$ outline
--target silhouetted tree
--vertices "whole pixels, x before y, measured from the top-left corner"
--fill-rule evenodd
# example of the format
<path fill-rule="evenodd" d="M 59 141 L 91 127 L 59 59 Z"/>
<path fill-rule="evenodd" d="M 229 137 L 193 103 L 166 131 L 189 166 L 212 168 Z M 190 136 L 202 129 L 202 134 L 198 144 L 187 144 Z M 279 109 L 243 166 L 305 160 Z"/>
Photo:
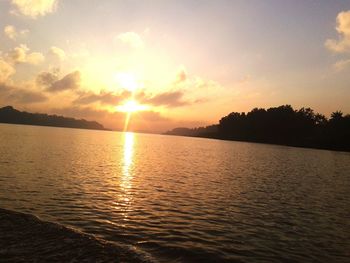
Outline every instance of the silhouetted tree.
<path fill-rule="evenodd" d="M 302 108 L 298 110 L 294 110 L 291 105 L 284 105 L 277 107 L 273 107 L 266 110 L 261 108 L 255 108 L 246 114 L 244 113 L 233 112 L 226 116 L 220 119 L 219 124 L 203 128 L 187 129 L 180 133 L 175 129 L 166 134 L 207 137 L 234 140 L 259 142 L 280 144 L 296 146 L 321 148 L 350 151 L 350 115 L 343 116 L 341 111 L 333 112 L 329 120 L 323 115 L 315 112 L 310 108 Z M 209 133 L 209 127 L 215 127 L 215 129 Z"/>

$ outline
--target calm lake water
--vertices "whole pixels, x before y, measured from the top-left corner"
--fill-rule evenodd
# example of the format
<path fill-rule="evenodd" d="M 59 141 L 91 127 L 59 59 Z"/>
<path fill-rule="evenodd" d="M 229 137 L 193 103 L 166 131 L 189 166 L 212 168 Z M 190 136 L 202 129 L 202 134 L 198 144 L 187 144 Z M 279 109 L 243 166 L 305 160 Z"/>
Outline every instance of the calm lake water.
<path fill-rule="evenodd" d="M 350 252 L 350 153 L 287 147 L 271 145 L 169 136 L 16 125 L 0 124 L 0 207 L 37 215 L 42 219 L 62 224 L 119 244 L 128 244 L 162 262 L 349 262 Z"/>

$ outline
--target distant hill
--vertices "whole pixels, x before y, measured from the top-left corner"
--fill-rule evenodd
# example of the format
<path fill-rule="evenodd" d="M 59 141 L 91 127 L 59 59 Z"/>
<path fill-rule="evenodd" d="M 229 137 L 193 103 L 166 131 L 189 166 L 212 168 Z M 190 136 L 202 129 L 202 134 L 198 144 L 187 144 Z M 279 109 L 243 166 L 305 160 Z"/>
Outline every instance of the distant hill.
<path fill-rule="evenodd" d="M 218 135 L 218 125 L 209 125 L 211 126 L 195 128 L 191 129 L 192 128 L 187 128 L 183 127 L 175 128 L 172 130 L 168 131 L 163 134 L 168 135 L 173 135 L 184 136 L 197 137 L 216 138 Z"/>
<path fill-rule="evenodd" d="M 35 113 L 31 113 L 14 109 L 12 106 L 7 106 L 0 109 L 0 123 L 20 124 L 31 125 L 45 126 L 60 127 L 77 128 L 84 129 L 107 130 L 104 126 L 99 123 L 95 121 L 89 121 L 82 119 L 79 120 L 77 119 L 60 116 Z"/>
<path fill-rule="evenodd" d="M 256 108 L 247 113 L 233 112 L 226 116 L 220 119 L 218 124 L 205 127 L 191 129 L 187 128 L 176 128 L 164 134 L 173 135 L 212 138 L 228 140 L 256 142 L 294 146 L 345 151 L 350 151 L 350 114 L 344 114 L 340 111 L 333 112 L 328 120 L 324 115 L 315 112 L 310 108 L 302 108 L 298 110 L 293 109 L 290 105 L 284 105 L 277 107 L 273 107 L 268 109 Z"/>

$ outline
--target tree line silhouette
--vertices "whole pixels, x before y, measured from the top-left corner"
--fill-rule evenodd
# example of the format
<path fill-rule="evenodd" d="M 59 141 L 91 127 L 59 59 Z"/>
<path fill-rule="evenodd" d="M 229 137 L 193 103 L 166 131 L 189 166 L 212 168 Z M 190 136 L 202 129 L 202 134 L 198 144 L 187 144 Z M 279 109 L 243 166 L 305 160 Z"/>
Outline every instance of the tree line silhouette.
<path fill-rule="evenodd" d="M 83 119 L 79 120 L 77 119 L 54 115 L 41 114 L 37 113 L 31 113 L 23 111 L 19 111 L 15 109 L 11 106 L 7 106 L 0 109 L 0 123 L 22 124 L 31 125 L 45 126 L 64 127 L 75 128 L 88 129 L 107 130 L 101 124 L 95 121 L 88 121 Z"/>
<path fill-rule="evenodd" d="M 203 127 L 191 129 L 185 128 L 177 128 L 165 133 L 167 134 L 188 136 L 214 138 L 229 140 L 245 141 L 276 144 L 303 147 L 350 151 L 350 114 L 345 115 L 340 111 L 333 112 L 328 120 L 324 115 L 315 112 L 310 108 L 302 108 L 298 110 L 294 110 L 291 105 L 283 105 L 266 109 L 260 108 L 255 108 L 247 113 L 233 112 L 226 116 L 220 119 L 219 124 Z"/>

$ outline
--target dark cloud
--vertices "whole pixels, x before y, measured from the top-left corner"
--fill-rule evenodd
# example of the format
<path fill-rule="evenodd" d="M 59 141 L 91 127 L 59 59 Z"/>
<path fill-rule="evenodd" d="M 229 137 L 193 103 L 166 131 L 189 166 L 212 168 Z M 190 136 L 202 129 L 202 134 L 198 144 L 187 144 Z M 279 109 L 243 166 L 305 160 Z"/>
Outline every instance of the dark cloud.
<path fill-rule="evenodd" d="M 43 94 L 39 92 L 25 89 L 12 86 L 4 84 L 0 84 L 0 96 L 2 101 L 7 103 L 7 104 L 11 103 L 15 103 L 28 104 L 42 102 L 43 102 L 49 99 Z"/>
<path fill-rule="evenodd" d="M 183 92 L 179 91 L 170 91 L 168 92 L 161 93 L 150 97 L 147 97 L 147 95 L 143 93 L 139 94 L 139 99 L 142 103 L 147 104 L 151 104 L 155 106 L 176 107 L 184 106 L 190 104 L 190 102 L 183 100 Z"/>
<path fill-rule="evenodd" d="M 46 87 L 50 87 L 51 85 L 57 81 L 58 81 L 58 77 L 56 73 L 46 72 L 41 72 L 41 73 L 37 75 L 36 80 L 37 85 Z"/>
<path fill-rule="evenodd" d="M 101 104 L 110 105 L 116 105 L 121 101 L 131 96 L 131 93 L 126 91 L 122 93 L 118 94 L 117 94 L 110 92 L 106 92 L 102 91 L 98 94 L 90 92 L 79 92 L 80 96 L 74 101 L 75 104 L 84 105 L 95 103 L 97 102 Z"/>
<path fill-rule="evenodd" d="M 67 90 L 75 90 L 79 88 L 80 84 L 81 76 L 80 78 L 80 73 L 79 71 L 75 71 L 73 72 L 68 74 L 61 79 L 54 81 L 51 85 L 47 87 L 47 91 L 52 92 L 57 92 Z"/>

